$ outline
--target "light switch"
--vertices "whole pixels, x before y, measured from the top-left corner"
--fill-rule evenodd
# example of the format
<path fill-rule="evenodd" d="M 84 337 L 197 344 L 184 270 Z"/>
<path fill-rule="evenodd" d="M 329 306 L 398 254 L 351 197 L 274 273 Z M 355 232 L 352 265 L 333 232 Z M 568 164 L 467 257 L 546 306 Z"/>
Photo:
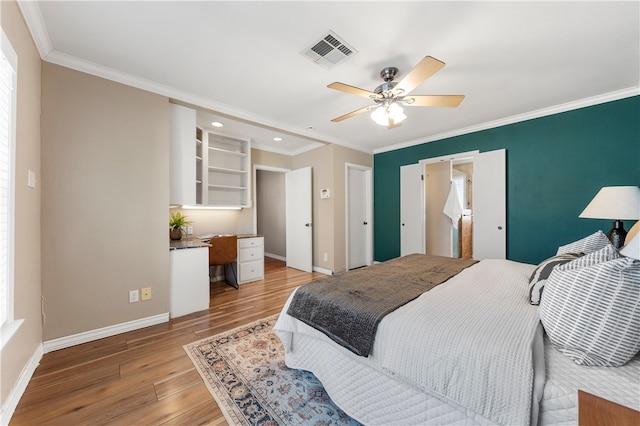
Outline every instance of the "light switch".
<path fill-rule="evenodd" d="M 28 170 L 28 184 L 27 182 L 28 187 L 33 188 L 35 189 L 36 185 L 36 175 L 34 171 L 30 170 Z"/>

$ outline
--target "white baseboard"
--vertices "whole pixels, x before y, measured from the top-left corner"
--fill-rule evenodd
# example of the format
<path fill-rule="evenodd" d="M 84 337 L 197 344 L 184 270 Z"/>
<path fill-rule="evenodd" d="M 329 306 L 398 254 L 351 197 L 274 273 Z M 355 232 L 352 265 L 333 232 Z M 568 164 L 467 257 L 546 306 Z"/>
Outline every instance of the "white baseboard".
<path fill-rule="evenodd" d="M 264 256 L 267 257 L 272 258 L 278 260 L 285 262 L 286 262 L 286 257 L 285 257 L 278 255 L 270 253 L 266 253 L 265 251 Z"/>
<path fill-rule="evenodd" d="M 333 271 L 328 269 L 315 266 L 313 266 L 313 271 L 316 272 L 322 273 L 326 275 L 333 275 Z"/>
<path fill-rule="evenodd" d="M 37 347 L 33 355 L 23 369 L 17 381 L 6 398 L 5 402 L 0 409 L 0 425 L 8 425 L 22 396 L 26 389 L 28 384 L 41 360 L 44 353 L 42 344 L 37 346 Z"/>
<path fill-rule="evenodd" d="M 119 334 L 167 322 L 169 321 L 169 312 L 157 315 L 97 329 L 68 336 L 43 342 L 44 353 L 65 348 Z"/>

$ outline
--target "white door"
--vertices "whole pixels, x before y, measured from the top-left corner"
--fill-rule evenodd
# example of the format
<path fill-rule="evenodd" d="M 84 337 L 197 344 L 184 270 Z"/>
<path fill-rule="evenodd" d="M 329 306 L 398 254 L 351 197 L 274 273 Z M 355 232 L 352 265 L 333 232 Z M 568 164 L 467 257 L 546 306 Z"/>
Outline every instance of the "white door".
<path fill-rule="evenodd" d="M 353 269 L 371 264 L 372 260 L 371 236 L 372 232 L 371 211 L 371 169 L 347 164 L 346 169 L 347 190 L 346 195 L 347 221 L 347 269 Z"/>
<path fill-rule="evenodd" d="M 424 222 L 423 218 L 424 206 L 424 189 L 422 178 L 424 167 L 422 164 L 413 164 L 400 167 L 400 201 L 401 207 L 400 211 L 401 243 L 401 256 L 413 253 L 424 253 Z"/>
<path fill-rule="evenodd" d="M 285 179 L 285 188 L 286 240 L 286 266 L 312 273 L 312 196 L 311 166 L 287 172 Z"/>
<path fill-rule="evenodd" d="M 506 258 L 506 184 L 505 161 L 505 149 L 475 154 L 473 158 L 473 258 L 478 259 L 496 258 L 501 259 Z"/>

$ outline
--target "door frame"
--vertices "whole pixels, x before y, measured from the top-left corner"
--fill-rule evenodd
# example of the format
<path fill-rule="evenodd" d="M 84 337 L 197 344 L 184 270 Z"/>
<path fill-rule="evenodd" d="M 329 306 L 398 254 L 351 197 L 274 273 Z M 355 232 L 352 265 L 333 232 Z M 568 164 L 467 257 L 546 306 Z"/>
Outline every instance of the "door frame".
<path fill-rule="evenodd" d="M 265 165 L 258 164 L 254 164 L 253 167 L 252 174 L 253 184 L 252 188 L 253 204 L 253 225 L 252 223 L 253 234 L 257 234 L 257 212 L 258 208 L 257 195 L 257 170 L 268 171 L 272 172 L 285 173 L 291 171 L 291 169 L 277 167 Z M 284 258 L 277 256 L 278 260 L 286 261 L 286 255 Z M 286 227 L 285 229 L 285 240 L 286 238 Z"/>
<path fill-rule="evenodd" d="M 345 162 L 345 167 L 345 269 L 349 271 L 349 247 L 350 243 L 349 234 L 349 219 L 350 215 L 349 202 L 349 170 L 352 169 L 363 171 L 365 172 L 365 214 L 368 225 L 365 236 L 365 260 L 367 265 L 371 265 L 373 261 L 373 182 L 372 167 Z"/>
<path fill-rule="evenodd" d="M 471 158 L 472 159 L 480 153 L 479 149 L 478 150 L 470 151 L 457 153 L 436 157 L 419 160 L 419 164 L 421 164 L 423 168 L 423 173 L 425 173 L 426 167 L 428 164 L 432 164 L 442 162 L 449 162 L 450 164 L 454 161 Z M 423 232 L 423 248 L 425 248 L 426 253 L 426 232 L 427 226 L 426 221 L 427 219 L 425 210 L 427 206 L 423 202 L 422 207 L 423 220 L 424 222 L 423 224 L 425 232 Z M 450 238 L 453 239 L 453 232 L 450 228 Z M 451 249 L 450 257 L 453 253 L 453 250 Z M 426 190 L 423 186 L 423 192 L 426 192 Z M 426 193 L 423 195 L 426 201 Z M 453 240 L 450 246 L 453 247 Z"/>

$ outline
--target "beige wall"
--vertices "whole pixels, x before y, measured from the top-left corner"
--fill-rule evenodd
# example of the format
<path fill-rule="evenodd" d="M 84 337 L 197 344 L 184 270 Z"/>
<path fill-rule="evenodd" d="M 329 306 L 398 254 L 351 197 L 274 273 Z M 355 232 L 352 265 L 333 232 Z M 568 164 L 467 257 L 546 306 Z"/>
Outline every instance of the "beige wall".
<path fill-rule="evenodd" d="M 17 98 L 17 109 L 15 187 L 15 273 L 14 314 L 16 319 L 24 319 L 24 322 L 16 334 L 4 349 L 0 357 L 0 383 L 1 403 L 3 407 L 7 401 L 7 397 L 13 390 L 17 380 L 42 343 L 42 331 L 40 310 L 41 282 L 40 223 L 41 193 L 40 142 L 40 92 L 41 62 L 37 51 L 15 1 L 1 1 L 0 6 L 1 25 L 18 56 Z M 34 171 L 39 180 L 35 190 L 26 186 L 28 170 Z"/>
<path fill-rule="evenodd" d="M 42 221 L 43 233 L 42 254 L 44 311 L 47 319 L 44 325 L 44 341 L 169 312 L 169 263 L 167 211 L 169 190 L 169 102 L 167 98 L 44 62 L 42 74 Z M 128 299 L 129 290 L 152 286 L 153 300 L 129 304 Z"/>

